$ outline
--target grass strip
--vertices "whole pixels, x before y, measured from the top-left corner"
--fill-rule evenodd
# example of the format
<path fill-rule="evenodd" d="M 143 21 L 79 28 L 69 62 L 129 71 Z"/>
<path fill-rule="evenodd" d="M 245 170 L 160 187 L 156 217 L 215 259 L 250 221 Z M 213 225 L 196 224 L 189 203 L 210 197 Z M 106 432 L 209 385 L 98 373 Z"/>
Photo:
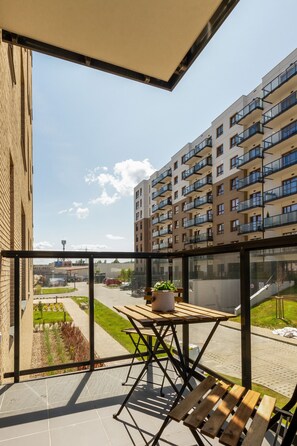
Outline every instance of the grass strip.
<path fill-rule="evenodd" d="M 46 323 L 54 323 L 68 321 L 66 322 L 70 322 L 73 320 L 67 312 L 59 311 L 43 311 L 42 313 L 38 310 L 33 312 L 33 325 L 41 324 Z"/>
<path fill-rule="evenodd" d="M 53 294 L 57 294 L 70 293 L 76 291 L 76 288 L 70 287 L 55 287 L 51 288 L 42 288 L 41 291 L 41 295 Z"/>

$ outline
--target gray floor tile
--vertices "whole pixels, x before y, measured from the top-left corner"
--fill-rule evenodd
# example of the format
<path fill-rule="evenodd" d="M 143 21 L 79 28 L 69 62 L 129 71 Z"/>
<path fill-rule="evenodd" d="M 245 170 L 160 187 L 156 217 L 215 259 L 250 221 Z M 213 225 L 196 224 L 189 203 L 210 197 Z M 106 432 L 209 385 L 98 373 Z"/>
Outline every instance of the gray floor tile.
<path fill-rule="evenodd" d="M 0 419 L 0 423 L 1 427 L 0 432 L 0 441 L 11 439 L 15 437 L 20 437 L 42 432 L 48 432 L 48 423 L 47 410 L 43 411 L 32 412 L 30 413 L 22 411 L 17 411 L 11 412 L 7 414 L 1 414 Z"/>
<path fill-rule="evenodd" d="M 83 422 L 94 420 L 98 420 L 101 418 L 91 402 L 92 409 L 87 410 L 86 407 L 89 407 L 90 403 L 88 401 L 86 405 L 79 403 L 77 405 L 65 406 L 57 404 L 49 406 L 49 428 L 51 429 L 58 428 L 66 426 L 73 425 Z"/>
<path fill-rule="evenodd" d="M 50 445 L 50 441 L 49 432 L 43 432 L 35 434 L 34 434 L 11 439 L 10 440 L 6 440 L 2 442 L 0 440 L 0 445 L 3 446 L 53 446 L 55 445 Z"/>
<path fill-rule="evenodd" d="M 95 445 L 110 446 L 109 440 L 100 420 L 87 421 L 77 424 L 72 425 L 63 427 L 64 428 L 51 429 L 50 434 L 51 442 L 51 446 L 72 445 L 70 446 Z"/>

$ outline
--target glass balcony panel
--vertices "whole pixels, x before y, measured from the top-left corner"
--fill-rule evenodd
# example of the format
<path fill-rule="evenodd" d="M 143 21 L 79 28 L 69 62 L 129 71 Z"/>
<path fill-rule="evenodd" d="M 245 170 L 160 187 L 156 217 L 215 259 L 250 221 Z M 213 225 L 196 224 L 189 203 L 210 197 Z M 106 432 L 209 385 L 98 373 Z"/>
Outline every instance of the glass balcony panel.
<path fill-rule="evenodd" d="M 195 200 L 191 202 L 186 204 L 184 209 L 186 212 L 194 208 L 198 209 L 201 206 L 205 204 L 212 204 L 213 202 L 213 196 L 211 195 L 207 195 L 205 196 L 200 198 L 196 198 Z"/>
<path fill-rule="evenodd" d="M 242 143 L 250 138 L 254 135 L 258 133 L 264 134 L 262 133 L 264 133 L 262 124 L 259 121 L 251 126 L 243 132 L 241 134 L 237 135 L 237 145 L 241 145 Z"/>
<path fill-rule="evenodd" d="M 264 98 L 270 94 L 279 87 L 286 82 L 292 77 L 297 74 L 297 62 L 294 62 L 282 73 L 279 75 L 269 83 L 263 88 L 263 98 Z"/>
<path fill-rule="evenodd" d="M 263 141 L 263 150 L 266 150 L 275 145 L 291 137 L 296 134 L 297 134 L 297 121 L 294 121 L 294 122 L 285 127 L 279 131 L 273 134 L 264 140 Z"/>
<path fill-rule="evenodd" d="M 206 242 L 213 241 L 213 237 L 212 235 L 207 233 L 202 233 L 204 234 L 199 234 L 192 237 L 188 237 L 186 240 L 185 244 L 196 244 Z"/>
<path fill-rule="evenodd" d="M 238 233 L 241 234 L 245 234 L 254 232 L 258 232 L 263 230 L 263 225 L 261 221 L 255 221 L 248 223 L 239 225 L 239 228 Z"/>
<path fill-rule="evenodd" d="M 252 198 L 251 199 L 240 202 L 239 203 L 238 208 L 238 212 L 240 212 L 253 208 L 258 207 L 262 207 L 263 205 L 263 197 L 261 196 L 257 196 Z"/>
<path fill-rule="evenodd" d="M 281 198 L 292 195 L 297 193 L 297 180 L 296 180 L 289 183 L 276 188 L 274 188 L 264 192 L 263 197 L 264 195 L 264 203 L 265 203 L 276 200 L 280 198 Z"/>
<path fill-rule="evenodd" d="M 152 199 L 154 199 L 160 196 L 169 191 L 172 191 L 172 184 L 170 183 L 171 184 L 167 184 L 161 187 L 159 190 L 152 193 Z"/>
<path fill-rule="evenodd" d="M 162 200 L 160 203 L 153 205 L 152 210 L 154 212 L 156 212 L 156 211 L 161 209 L 167 206 L 168 206 L 172 205 L 172 201 L 171 198 L 169 198 Z"/>
<path fill-rule="evenodd" d="M 252 113 L 254 110 L 259 109 L 263 109 L 263 102 L 261 98 L 256 98 L 252 101 L 236 114 L 236 122 L 238 123 L 244 118 L 248 115 Z"/>
<path fill-rule="evenodd" d="M 293 93 L 278 104 L 263 114 L 263 124 L 265 124 L 272 120 L 292 107 L 297 104 L 297 92 Z"/>
<path fill-rule="evenodd" d="M 186 187 L 183 193 L 184 197 L 185 196 L 192 192 L 197 191 L 198 191 L 206 185 L 211 185 L 212 183 L 212 177 L 210 174 L 202 179 L 197 181 L 191 185 Z"/>
<path fill-rule="evenodd" d="M 255 159 L 264 157 L 263 156 L 262 153 L 262 148 L 259 146 L 252 149 L 247 153 L 242 156 L 238 157 L 237 166 L 239 168 L 243 165 L 244 165 Z"/>
<path fill-rule="evenodd" d="M 152 187 L 155 187 L 158 183 L 163 181 L 166 177 L 170 177 L 172 176 L 172 172 L 171 168 L 170 168 L 166 170 L 156 178 L 153 180 L 152 181 Z"/>
<path fill-rule="evenodd" d="M 190 151 L 182 157 L 182 163 L 185 164 L 192 158 L 195 156 L 199 155 L 206 147 L 212 147 L 212 139 L 213 138 L 209 137 L 207 138 L 197 145 L 196 144 L 195 148 Z"/>
<path fill-rule="evenodd" d="M 238 184 L 237 188 L 238 190 L 258 182 L 263 182 L 263 178 L 262 173 L 257 171 L 252 173 L 246 177 L 238 180 Z"/>
<path fill-rule="evenodd" d="M 294 212 L 290 212 L 273 216 L 265 218 L 264 221 L 264 228 L 267 229 L 275 227 L 283 226 L 284 225 L 293 224 L 297 222 L 297 211 L 292 211 Z"/>
<path fill-rule="evenodd" d="M 297 163 L 297 150 L 284 156 L 283 157 L 276 160 L 271 163 L 267 164 L 263 167 L 263 175 L 264 177 L 274 173 L 280 171 Z"/>
<path fill-rule="evenodd" d="M 186 228 L 194 226 L 198 226 L 205 223 L 214 221 L 213 220 L 213 215 L 209 213 L 208 214 L 200 215 L 198 215 L 191 219 L 186 221 L 184 225 L 185 229 Z"/>

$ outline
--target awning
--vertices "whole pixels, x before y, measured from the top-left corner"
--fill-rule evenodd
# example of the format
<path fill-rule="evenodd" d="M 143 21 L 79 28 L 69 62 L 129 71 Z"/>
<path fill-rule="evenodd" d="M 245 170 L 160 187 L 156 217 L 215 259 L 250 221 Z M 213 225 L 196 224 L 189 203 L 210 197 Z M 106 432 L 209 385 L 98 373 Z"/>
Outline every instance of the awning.
<path fill-rule="evenodd" d="M 53 56 L 61 58 L 159 87 L 172 90 L 232 10 L 239 0 L 0 0 L 0 26 L 3 40 L 18 45 Z"/>

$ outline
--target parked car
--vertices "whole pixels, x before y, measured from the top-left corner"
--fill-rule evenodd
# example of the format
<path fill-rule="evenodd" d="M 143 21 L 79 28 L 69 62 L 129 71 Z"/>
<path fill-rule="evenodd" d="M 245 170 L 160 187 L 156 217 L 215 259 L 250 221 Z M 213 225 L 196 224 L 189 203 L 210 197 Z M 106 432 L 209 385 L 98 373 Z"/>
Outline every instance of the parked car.
<path fill-rule="evenodd" d="M 120 289 L 123 290 L 130 290 L 131 288 L 131 282 L 122 282 L 121 286 L 120 284 Z"/>
<path fill-rule="evenodd" d="M 119 279 L 109 278 L 105 280 L 105 284 L 106 286 L 115 285 L 121 285 L 122 282 Z"/>

